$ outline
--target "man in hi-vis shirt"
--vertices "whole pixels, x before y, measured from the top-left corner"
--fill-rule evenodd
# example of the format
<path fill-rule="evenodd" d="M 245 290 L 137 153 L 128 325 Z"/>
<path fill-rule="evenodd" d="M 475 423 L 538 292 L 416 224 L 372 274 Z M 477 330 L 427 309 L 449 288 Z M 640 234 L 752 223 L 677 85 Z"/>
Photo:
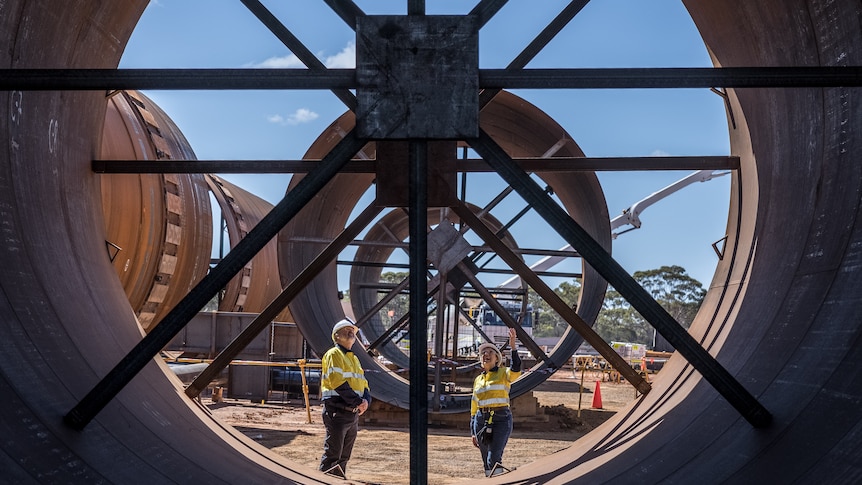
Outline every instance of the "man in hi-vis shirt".
<path fill-rule="evenodd" d="M 326 431 L 323 455 L 318 470 L 341 477 L 345 477 L 347 463 L 350 458 L 358 430 L 358 416 L 366 411 L 371 401 L 369 388 L 359 361 L 351 350 L 357 339 L 357 327 L 350 321 L 346 319 L 340 321 L 333 327 L 332 338 L 335 345 L 323 355 L 322 364 L 321 388 L 323 403 L 323 421 Z"/>

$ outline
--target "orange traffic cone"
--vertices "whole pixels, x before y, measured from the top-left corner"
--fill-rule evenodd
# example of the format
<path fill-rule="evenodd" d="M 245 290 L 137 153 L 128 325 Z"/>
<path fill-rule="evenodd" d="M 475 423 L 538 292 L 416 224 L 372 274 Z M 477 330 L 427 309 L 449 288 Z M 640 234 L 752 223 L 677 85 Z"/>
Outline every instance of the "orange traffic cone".
<path fill-rule="evenodd" d="M 597 409 L 602 409 L 602 402 L 600 386 L 600 381 L 597 380 L 592 404 L 592 408 Z"/>

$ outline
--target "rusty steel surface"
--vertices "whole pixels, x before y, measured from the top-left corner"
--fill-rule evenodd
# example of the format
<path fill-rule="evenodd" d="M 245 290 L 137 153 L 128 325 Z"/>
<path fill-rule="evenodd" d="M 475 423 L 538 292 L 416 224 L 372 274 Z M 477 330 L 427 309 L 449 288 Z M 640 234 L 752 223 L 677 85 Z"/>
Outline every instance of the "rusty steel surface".
<path fill-rule="evenodd" d="M 862 480 L 862 372 L 859 316 L 862 312 L 862 232 L 860 222 L 862 107 L 859 88 L 739 89 L 728 92 L 737 127 L 731 130 L 731 154 L 741 159 L 733 185 L 726 249 L 691 332 L 775 417 L 769 429 L 754 429 L 678 356 L 671 358 L 653 384 L 653 390 L 573 446 L 486 483 L 849 483 Z M 0 464 L 9 482 L 152 483 L 342 483 L 291 464 L 213 420 L 201 406 L 183 396 L 178 382 L 157 361 L 149 365 L 80 433 L 64 427 L 62 417 L 142 336 L 106 250 L 99 177 L 90 170 L 90 160 L 98 158 L 106 101 L 103 92 L 10 91 L 0 98 L 0 220 L 4 242 L 0 247 L 0 383 L 3 437 Z M 855 0 L 684 1 L 718 66 L 797 66 L 862 65 L 862 6 Z M 10 0 L 0 5 L 0 68 L 113 68 L 147 1 L 57 3 L 44 0 Z M 320 292 L 303 303 L 326 309 L 320 320 L 331 324 L 330 296 Z M 308 219 L 324 227 L 343 227 L 345 215 L 308 215 Z M 326 288 L 335 288 L 334 271 L 322 274 Z M 371 182 L 351 175 L 361 187 Z"/>
<path fill-rule="evenodd" d="M 99 179 L 87 166 L 100 154 L 100 139 L 107 106 L 104 91 L 71 93 L 47 92 L 5 92 L 0 98 L 0 131 L 3 139 L 0 160 L 0 202 L 4 242 L 0 248 L 0 328 L 3 350 L 0 354 L 0 389 L 4 395 L 1 419 L 5 437 L 0 456 L 3 480 L 12 483 L 62 482 L 93 483 L 299 483 L 332 482 L 319 473 L 292 470 L 287 462 L 259 447 L 233 429 L 218 424 L 201 406 L 185 398 L 166 366 L 153 360 L 84 433 L 76 432 L 63 425 L 62 417 L 143 335 L 106 252 Z M 131 31 L 148 1 L 58 3 L 23 0 L 0 5 L 0 64 L 3 68 L 68 66 L 114 68 Z"/>
<path fill-rule="evenodd" d="M 219 311 L 236 312 L 260 312 L 281 293 L 281 289 L 277 259 L 276 239 L 273 239 L 233 278 L 225 289 L 219 305 Z M 233 184 L 215 175 L 207 175 L 206 179 L 214 196 L 222 210 L 222 216 L 225 221 L 231 247 L 235 246 L 273 207 L 270 203 Z M 278 316 L 277 322 L 293 322 L 289 311 L 286 307 Z"/>
<path fill-rule="evenodd" d="M 112 174 L 101 177 L 102 198 L 108 242 L 116 252 L 113 263 L 142 327 L 147 331 L 166 314 L 209 270 L 213 229 L 209 193 L 212 192 L 222 211 L 231 248 L 272 208 L 272 204 L 216 176 L 199 174 Z M 171 119 L 149 98 L 135 91 L 120 91 L 109 96 L 100 157 L 108 159 L 159 161 L 195 161 L 193 150 Z M 231 312 L 260 312 L 280 292 L 275 239 L 228 284 L 219 303 L 219 310 Z M 279 314 L 277 321 L 291 322 L 290 312 L 286 309 Z"/>
<path fill-rule="evenodd" d="M 202 174 L 112 174 L 100 178 L 107 241 L 116 251 L 113 262 L 134 311 L 145 331 L 151 328 L 208 272 L 212 239 L 212 217 L 207 185 Z M 166 160 L 194 160 L 194 153 L 185 138 L 170 118 L 154 103 L 142 94 L 132 91 L 120 91 L 109 97 L 100 157 L 115 159 Z"/>

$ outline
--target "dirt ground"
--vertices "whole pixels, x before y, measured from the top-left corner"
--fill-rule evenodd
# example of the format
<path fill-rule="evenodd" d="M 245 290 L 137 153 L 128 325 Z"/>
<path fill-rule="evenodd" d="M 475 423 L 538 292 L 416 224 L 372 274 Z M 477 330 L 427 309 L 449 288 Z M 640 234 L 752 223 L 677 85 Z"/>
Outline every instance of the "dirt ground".
<path fill-rule="evenodd" d="M 571 371 L 562 370 L 532 390 L 541 410 L 548 416 L 547 423 L 540 419 L 514 419 L 514 430 L 504 453 L 504 466 L 514 468 L 569 447 L 576 440 L 603 422 L 636 397 L 634 388 L 628 383 L 600 382 L 601 409 L 591 409 L 597 377 L 587 374 L 584 380 L 585 393 L 578 395 L 579 375 L 574 377 Z M 315 400 L 311 400 L 311 425 L 302 397 L 280 402 L 255 403 L 230 399 L 207 405 L 217 419 L 234 427 L 263 446 L 301 465 L 316 469 L 320 459 L 325 434 L 320 413 L 320 404 Z M 409 432 L 407 427 L 389 427 L 361 425 L 346 475 L 351 481 L 390 485 L 409 484 Z M 469 417 L 465 412 L 463 427 L 429 427 L 428 448 L 428 483 L 438 485 L 462 483 L 484 476 L 478 451 L 473 447 L 466 424 Z M 579 399 L 581 410 L 578 418 Z"/>

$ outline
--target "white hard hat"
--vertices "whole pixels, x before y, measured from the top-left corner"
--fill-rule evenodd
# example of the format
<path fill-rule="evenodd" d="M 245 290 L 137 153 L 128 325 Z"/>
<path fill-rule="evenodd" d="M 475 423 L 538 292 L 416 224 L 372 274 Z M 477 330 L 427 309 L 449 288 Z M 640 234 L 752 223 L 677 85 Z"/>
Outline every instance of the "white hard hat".
<path fill-rule="evenodd" d="M 348 319 L 343 319 L 337 322 L 333 328 L 331 336 L 334 343 L 335 341 L 335 334 L 343 328 L 350 327 L 354 328 L 355 332 L 357 329 L 356 325 Z"/>
<path fill-rule="evenodd" d="M 502 354 L 497 346 L 491 343 L 484 343 L 479 346 L 477 353 L 479 357 L 479 362 L 481 362 L 481 357 L 482 351 L 486 349 L 490 349 L 494 351 L 497 357 L 497 365 L 502 367 L 503 363 L 503 358 Z"/>

